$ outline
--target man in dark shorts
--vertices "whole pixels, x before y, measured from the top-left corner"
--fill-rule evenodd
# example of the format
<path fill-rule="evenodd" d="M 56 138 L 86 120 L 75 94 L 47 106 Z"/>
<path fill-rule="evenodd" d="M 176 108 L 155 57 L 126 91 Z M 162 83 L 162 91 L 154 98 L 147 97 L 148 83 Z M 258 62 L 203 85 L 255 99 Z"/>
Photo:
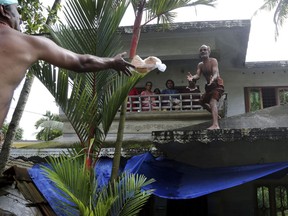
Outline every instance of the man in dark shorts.
<path fill-rule="evenodd" d="M 211 126 L 207 129 L 220 129 L 218 121 L 219 116 L 218 113 L 217 103 L 223 94 L 224 92 L 224 83 L 219 73 L 218 63 L 217 59 L 209 57 L 211 52 L 210 47 L 206 45 L 202 45 L 199 50 L 200 54 L 200 57 L 202 61 L 198 64 L 196 74 L 192 75 L 189 71 L 187 77 L 189 82 L 194 82 L 199 79 L 203 74 L 207 82 L 205 86 L 205 92 L 201 99 L 201 105 L 212 114 L 212 118 L 213 122 Z"/>

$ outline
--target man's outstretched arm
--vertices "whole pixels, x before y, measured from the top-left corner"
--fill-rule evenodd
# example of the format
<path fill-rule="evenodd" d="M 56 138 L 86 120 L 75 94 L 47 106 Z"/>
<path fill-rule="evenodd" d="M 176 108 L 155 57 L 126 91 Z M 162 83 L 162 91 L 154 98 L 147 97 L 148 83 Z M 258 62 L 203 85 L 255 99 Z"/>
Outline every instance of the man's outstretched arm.
<path fill-rule="evenodd" d="M 110 58 L 100 57 L 87 54 L 78 54 L 63 48 L 59 46 L 51 40 L 43 37 L 33 36 L 27 36 L 27 39 L 32 46 L 32 48 L 37 55 L 37 59 L 45 61 L 59 67 L 71 70 L 77 72 L 94 72 L 107 69 L 113 69 L 126 75 L 130 76 L 131 74 L 130 68 L 134 68 L 134 66 L 128 62 L 123 59 L 123 57 L 126 53 L 119 54 L 114 57 Z"/>

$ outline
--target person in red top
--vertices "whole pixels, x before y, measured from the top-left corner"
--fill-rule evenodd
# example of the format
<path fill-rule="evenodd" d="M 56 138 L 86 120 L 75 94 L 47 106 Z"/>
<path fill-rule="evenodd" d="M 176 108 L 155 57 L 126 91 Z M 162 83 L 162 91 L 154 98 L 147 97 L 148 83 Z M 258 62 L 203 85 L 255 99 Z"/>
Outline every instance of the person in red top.
<path fill-rule="evenodd" d="M 131 97 L 128 101 L 127 105 L 127 109 L 131 111 L 138 111 L 135 109 L 137 106 L 138 105 L 132 102 L 134 102 L 138 99 L 134 97 Z M 133 87 L 130 91 L 128 95 L 129 96 L 134 96 L 139 95 L 139 93 L 137 89 L 135 88 L 137 87 Z M 132 104 L 132 110 L 130 110 L 130 106 L 131 108 L 130 104 Z"/>
<path fill-rule="evenodd" d="M 220 99 L 224 92 L 224 83 L 222 78 L 220 77 L 217 59 L 209 57 L 211 52 L 210 47 L 206 45 L 202 45 L 199 50 L 200 54 L 200 57 L 202 61 L 198 64 L 196 74 L 192 75 L 189 71 L 187 77 L 189 82 L 198 80 L 203 74 L 207 82 L 205 86 L 205 92 L 201 99 L 201 105 L 210 112 L 212 113 L 212 125 L 207 129 L 220 129 L 219 125 L 218 118 L 220 118 L 218 114 L 217 102 Z"/>

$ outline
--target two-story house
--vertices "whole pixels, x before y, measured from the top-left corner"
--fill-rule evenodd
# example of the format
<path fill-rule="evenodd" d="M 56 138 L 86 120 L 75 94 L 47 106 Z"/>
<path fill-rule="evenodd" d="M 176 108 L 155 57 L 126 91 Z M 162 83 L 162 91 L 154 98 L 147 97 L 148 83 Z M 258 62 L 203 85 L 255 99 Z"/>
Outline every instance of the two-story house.
<path fill-rule="evenodd" d="M 163 73 L 156 70 L 147 75 L 136 87 L 140 93 L 147 81 L 151 81 L 154 88 L 165 89 L 165 83 L 169 79 L 174 81 L 179 94 L 175 95 L 156 95 L 156 108 L 150 106 L 148 110 L 142 109 L 143 97 L 138 95 L 129 97 L 129 102 L 134 104 L 127 111 L 124 141 L 147 142 L 153 142 L 165 155 L 169 159 L 203 169 L 236 167 L 243 166 L 254 166 L 288 161 L 287 129 L 288 123 L 287 111 L 288 93 L 288 61 L 270 62 L 245 62 L 249 38 L 251 20 L 229 20 L 225 21 L 216 21 L 175 23 L 165 30 L 156 25 L 150 25 L 143 27 L 137 53 L 140 57 L 157 56 L 167 65 L 167 70 Z M 154 197 L 154 204 L 152 208 L 152 215 L 183 215 L 240 215 L 288 215 L 288 184 L 285 166 L 271 171 L 274 175 L 257 180 L 248 177 L 230 189 L 223 187 L 193 198 L 180 201 Z M 198 50 L 202 44 L 210 45 L 212 51 L 211 56 L 218 59 L 221 77 L 223 78 L 226 92 L 219 105 L 222 118 L 220 122 L 221 130 L 206 131 L 211 121 L 211 115 L 199 106 L 199 98 L 204 89 L 205 79 L 197 81 L 198 91 L 190 92 L 185 88 L 188 84 L 186 78 L 187 72 L 195 73 L 199 61 Z M 123 37 L 124 49 L 129 50 L 132 33 L 132 26 L 119 28 Z M 73 130 L 67 122 L 62 140 L 76 140 Z M 112 141 L 116 138 L 119 117 L 117 115 L 108 137 L 108 141 Z M 172 103 L 172 97 L 176 97 L 181 101 L 176 105 Z M 217 183 L 212 181 L 211 186 Z M 208 175 L 212 180 L 214 176 Z"/>

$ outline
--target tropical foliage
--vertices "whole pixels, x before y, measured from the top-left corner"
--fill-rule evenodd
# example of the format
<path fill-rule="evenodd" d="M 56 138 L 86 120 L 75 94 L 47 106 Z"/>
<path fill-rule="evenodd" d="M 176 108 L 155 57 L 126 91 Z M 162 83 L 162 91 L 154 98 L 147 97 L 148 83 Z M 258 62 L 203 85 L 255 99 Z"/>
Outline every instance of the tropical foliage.
<path fill-rule="evenodd" d="M 84 158 L 71 154 L 59 160 L 52 160 L 51 165 L 52 169 L 46 169 L 48 175 L 61 191 L 65 192 L 66 198 L 74 204 L 81 215 L 107 215 L 135 215 L 146 199 L 142 200 L 143 194 L 138 195 L 142 187 L 150 183 L 142 176 L 127 175 L 121 176 L 106 189 L 98 191 L 93 168 L 97 161 L 100 149 L 115 116 L 132 87 L 144 76 L 136 73 L 131 77 L 119 76 L 113 71 L 102 71 L 98 73 L 81 74 L 57 68 L 41 61 L 32 68 L 34 73 L 49 90 L 67 117 L 79 138 L 84 151 Z M 68 0 L 64 8 L 65 22 L 50 29 L 53 39 L 61 46 L 78 53 L 87 53 L 99 56 L 112 56 L 122 51 L 121 39 L 117 29 L 130 1 L 100 0 L 96 1 L 90 0 Z M 161 14 L 166 17 L 162 21 L 168 20 L 169 14 L 167 10 L 160 14 L 156 9 L 162 7 L 157 2 L 172 10 L 174 1 L 160 1 L 147 1 L 131 1 L 136 8 L 143 3 L 145 7 L 150 5 L 159 18 Z M 86 182 L 87 188 L 83 188 L 83 194 L 79 194 Z M 132 195 L 127 199 L 121 194 Z M 118 207 L 113 214 L 114 203 Z M 205 0 L 196 2 L 214 2 Z M 138 182 L 136 187 L 133 182 Z M 152 192 L 148 191 L 147 196 Z M 176 1 L 179 5 L 181 1 Z M 79 182 L 79 178 L 84 180 Z M 83 196 L 84 192 L 88 196 Z"/>
<path fill-rule="evenodd" d="M 23 132 L 24 132 L 23 128 L 20 128 L 20 127 L 16 129 L 16 133 L 14 139 L 15 140 L 22 140 L 23 136 Z M 9 123 L 5 122 L 4 122 L 2 129 L 2 131 L 4 135 L 4 137 L 7 132 L 9 125 Z"/>
<path fill-rule="evenodd" d="M 268 10 L 270 11 L 275 10 L 274 13 L 273 19 L 275 26 L 275 38 L 277 38 L 279 34 L 279 27 L 281 27 L 284 23 L 288 16 L 288 1 L 286 0 L 264 0 L 264 3 L 255 14 L 260 10 Z"/>
<path fill-rule="evenodd" d="M 41 129 L 36 135 L 36 139 L 38 140 L 47 141 L 52 140 L 62 135 L 63 133 L 63 122 L 61 122 L 59 115 L 55 114 L 53 114 L 49 111 L 46 111 L 46 113 L 42 118 L 38 120 L 35 124 L 36 129 L 41 128 Z"/>
<path fill-rule="evenodd" d="M 28 34 L 38 34 L 45 33 L 49 32 L 45 24 L 51 24 L 55 23 L 58 19 L 57 14 L 57 12 L 60 8 L 60 2 L 62 1 L 56 0 L 55 2 L 56 4 L 54 8 L 49 7 L 49 5 L 46 9 L 43 4 L 40 0 L 18 0 L 19 4 L 18 10 L 21 15 L 22 25 L 21 24 L 22 30 L 22 31 Z"/>
<path fill-rule="evenodd" d="M 154 181 L 152 180 L 148 180 L 142 175 L 136 175 L 125 173 L 122 174 L 118 180 L 111 182 L 107 185 L 99 185 L 98 183 L 96 174 L 93 168 L 88 168 L 84 162 L 85 154 L 74 151 L 70 151 L 69 155 L 63 155 L 58 158 L 51 158 L 52 160 L 49 167 L 43 167 L 46 173 L 57 187 L 62 189 L 60 190 L 58 196 L 59 202 L 57 208 L 66 215 L 89 215 L 93 216 L 116 215 L 126 216 L 137 215 L 153 191 L 154 190 L 147 190 L 143 191 L 142 188 Z M 71 208 L 67 208 L 67 203 L 72 203 Z"/>
<path fill-rule="evenodd" d="M 135 214 L 143 204 L 151 192 L 141 192 L 140 188 L 152 182 L 147 180 L 142 176 L 126 175 L 119 177 L 118 182 L 114 182 L 107 188 L 98 189 L 93 168 L 97 161 L 100 149 L 115 116 L 130 90 L 144 75 L 135 74 L 131 77 L 120 76 L 113 71 L 103 71 L 96 73 L 88 73 L 82 74 L 57 68 L 44 62 L 38 62 L 32 69 L 36 77 L 44 84 L 54 97 L 79 137 L 83 156 L 72 154 L 61 156 L 59 160 L 52 158 L 51 168 L 46 169 L 48 176 L 74 205 L 81 215 L 104 215 L 108 212 L 115 211 L 122 215 Z M 51 28 L 51 35 L 56 42 L 63 47 L 78 53 L 87 53 L 99 56 L 112 56 L 122 51 L 120 36 L 116 31 L 130 1 L 100 0 L 96 1 L 78 0 L 79 1 L 69 0 L 63 10 L 66 18 L 65 22 Z"/>

